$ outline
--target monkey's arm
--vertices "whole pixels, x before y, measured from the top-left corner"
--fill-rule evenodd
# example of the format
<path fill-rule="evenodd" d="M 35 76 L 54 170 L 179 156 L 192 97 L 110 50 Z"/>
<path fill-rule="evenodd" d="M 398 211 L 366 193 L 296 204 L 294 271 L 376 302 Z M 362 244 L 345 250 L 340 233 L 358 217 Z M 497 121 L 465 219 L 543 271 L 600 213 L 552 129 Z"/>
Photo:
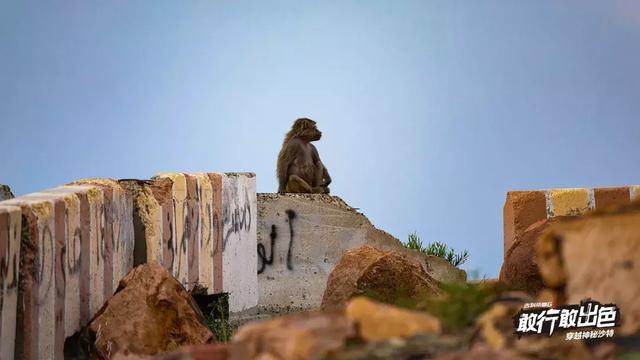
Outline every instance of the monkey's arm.
<path fill-rule="evenodd" d="M 332 181 L 332 180 L 326 167 L 324 165 L 323 168 L 323 172 L 324 186 L 326 187 L 330 185 Z"/>
<path fill-rule="evenodd" d="M 278 193 L 285 193 L 291 175 L 301 175 L 296 163 L 301 152 L 303 149 L 302 143 L 297 139 L 292 139 L 284 145 L 284 148 L 281 154 L 279 169 L 278 177 L 279 183 Z"/>
<path fill-rule="evenodd" d="M 312 145 L 313 156 L 315 164 L 318 166 L 322 167 L 322 186 L 327 187 L 332 181 L 327 168 L 321 160 L 319 156 L 319 154 L 316 147 Z"/>

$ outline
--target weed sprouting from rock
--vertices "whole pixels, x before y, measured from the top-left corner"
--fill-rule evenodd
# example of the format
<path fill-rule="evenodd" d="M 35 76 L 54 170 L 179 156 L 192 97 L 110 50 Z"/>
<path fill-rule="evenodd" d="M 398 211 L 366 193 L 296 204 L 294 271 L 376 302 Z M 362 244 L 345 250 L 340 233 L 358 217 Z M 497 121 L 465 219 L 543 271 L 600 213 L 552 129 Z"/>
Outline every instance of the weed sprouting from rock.
<path fill-rule="evenodd" d="M 453 248 L 449 247 L 445 244 L 437 241 L 430 243 L 425 247 L 418 235 L 415 232 L 408 235 L 408 241 L 404 246 L 409 249 L 418 251 L 426 255 L 437 256 L 449 262 L 457 267 L 465 263 L 468 259 L 469 255 L 467 249 L 459 253 L 456 253 Z"/>

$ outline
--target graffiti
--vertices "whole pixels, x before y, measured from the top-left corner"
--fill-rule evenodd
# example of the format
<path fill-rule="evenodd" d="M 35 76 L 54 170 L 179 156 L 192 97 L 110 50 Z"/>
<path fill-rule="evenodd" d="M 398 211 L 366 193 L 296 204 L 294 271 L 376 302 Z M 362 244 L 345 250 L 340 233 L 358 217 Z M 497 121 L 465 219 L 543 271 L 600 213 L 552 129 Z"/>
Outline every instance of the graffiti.
<path fill-rule="evenodd" d="M 270 235 L 270 255 L 267 259 L 265 246 L 260 242 L 257 246 L 257 252 L 259 263 L 258 274 L 263 273 L 267 265 L 272 265 L 274 260 L 275 243 L 278 235 L 276 225 L 272 224 Z M 292 258 L 292 251 L 294 235 L 293 225 L 293 221 L 297 216 L 294 210 L 289 209 L 285 211 L 289 228 L 289 242 L 287 250 L 286 263 L 287 268 L 289 271 L 293 271 Z"/>
<path fill-rule="evenodd" d="M 175 256 L 174 255 L 174 247 L 175 249 L 174 241 L 175 243 L 174 236 L 174 228 L 173 221 L 172 212 L 166 210 L 166 226 L 168 227 L 167 231 L 163 231 L 163 234 L 166 234 L 167 238 L 162 240 L 166 245 L 166 250 L 164 256 L 165 264 L 165 268 L 172 270 L 174 265 Z"/>
<path fill-rule="evenodd" d="M 177 256 L 178 258 L 177 269 L 178 273 L 174 275 L 179 275 L 181 270 L 183 266 L 188 266 L 188 262 L 183 259 L 187 259 L 187 248 L 190 236 L 190 226 L 189 207 L 187 201 L 184 201 L 182 208 L 182 226 L 182 234 Z M 185 279 L 181 279 L 183 283 L 187 281 Z M 176 202 L 174 198 L 174 204 Z M 178 216 L 177 214 L 174 216 Z"/>
<path fill-rule="evenodd" d="M 266 265 L 273 265 L 273 260 L 275 240 L 277 236 L 277 229 L 276 225 L 272 225 L 270 235 L 270 255 L 268 260 L 266 256 L 266 251 L 264 246 L 261 242 L 257 244 L 257 253 L 260 264 L 257 274 L 261 274 L 265 269 Z"/>
<path fill-rule="evenodd" d="M 288 270 L 293 270 L 291 263 L 292 251 L 292 247 L 294 235 L 293 228 L 293 221 L 296 217 L 296 213 L 292 210 L 288 209 L 290 210 L 286 210 L 290 232 L 290 238 L 288 250 L 287 255 L 287 266 Z"/>
<path fill-rule="evenodd" d="M 81 250 L 82 234 L 79 226 L 75 227 L 72 238 L 69 236 L 70 232 L 69 230 L 70 224 L 69 210 L 65 208 L 65 238 L 69 242 L 63 248 L 64 256 L 60 257 L 64 260 L 61 262 L 67 266 L 63 266 L 63 276 L 66 280 L 67 273 L 74 274 L 79 271 L 81 262 Z"/>
<path fill-rule="evenodd" d="M 243 231 L 249 231 L 251 228 L 251 207 L 248 195 L 245 191 L 245 199 L 242 206 L 240 206 L 236 203 L 233 210 L 224 209 L 224 227 L 229 226 L 225 233 L 222 244 L 223 252 L 229 239 L 234 234 L 239 234 Z"/>
<path fill-rule="evenodd" d="M 53 271 L 54 267 L 52 261 L 55 249 L 53 235 L 49 226 L 45 225 L 41 233 L 37 256 L 35 260 L 35 269 L 34 280 L 39 286 L 38 296 L 35 300 L 36 305 L 42 305 L 47 298 L 54 281 Z"/>
<path fill-rule="evenodd" d="M 15 288 L 17 286 L 18 276 L 18 260 L 15 251 L 12 247 L 17 242 L 18 236 L 16 224 L 13 224 L 13 229 L 9 220 L 6 229 L 7 239 L 5 253 L 0 255 L 0 278 L 2 281 L 0 285 L 0 291 L 8 291 Z M 0 231 L 4 231 L 5 229 L 0 229 Z M 14 234 L 12 236 L 12 229 Z"/>
<path fill-rule="evenodd" d="M 222 239 L 220 239 L 222 232 L 221 227 L 222 227 L 221 223 L 221 219 L 219 211 L 214 211 L 211 218 L 212 222 L 211 231 L 213 238 L 215 242 L 212 247 L 214 255 L 222 251 Z"/>
<path fill-rule="evenodd" d="M 209 246 L 210 245 L 212 241 L 213 227 L 213 219 L 212 215 L 211 204 L 207 203 L 205 208 L 206 214 L 206 219 L 209 219 L 210 223 L 209 226 L 209 231 L 206 237 L 205 246 Z M 212 246 L 212 251 L 210 255 L 211 255 L 212 257 L 215 250 Z M 204 227 L 201 227 L 201 232 L 204 232 Z"/>
<path fill-rule="evenodd" d="M 104 259 L 105 244 L 104 239 L 105 239 L 106 225 L 106 215 L 105 206 L 103 203 L 100 207 L 99 222 L 99 229 L 98 238 L 96 243 L 97 263 L 99 265 L 101 259 Z"/>

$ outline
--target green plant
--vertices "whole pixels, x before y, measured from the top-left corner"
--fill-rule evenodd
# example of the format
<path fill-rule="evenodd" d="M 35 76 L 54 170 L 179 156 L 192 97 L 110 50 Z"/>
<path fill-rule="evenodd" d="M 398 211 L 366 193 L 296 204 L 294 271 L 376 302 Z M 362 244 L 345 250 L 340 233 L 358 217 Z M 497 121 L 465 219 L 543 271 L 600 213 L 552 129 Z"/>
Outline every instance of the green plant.
<path fill-rule="evenodd" d="M 469 255 L 467 250 L 463 250 L 462 252 L 456 254 L 453 248 L 448 247 L 446 244 L 439 242 L 432 242 L 425 247 L 416 232 L 415 232 L 408 235 L 408 240 L 404 247 L 409 249 L 418 251 L 426 255 L 430 255 L 439 257 L 449 262 L 455 266 L 460 266 L 468 260 Z"/>
<path fill-rule="evenodd" d="M 232 339 L 233 335 L 237 329 L 237 326 L 230 324 L 229 320 L 228 301 L 228 294 L 225 295 L 207 305 L 207 313 L 205 319 L 207 325 L 216 336 L 217 341 L 221 343 L 229 342 Z"/>
<path fill-rule="evenodd" d="M 446 283 L 441 285 L 442 296 L 426 298 L 423 302 L 417 304 L 416 309 L 426 311 L 439 318 L 445 326 L 453 330 L 458 330 L 466 328 L 472 325 L 481 313 L 488 309 L 491 304 L 496 297 L 496 293 L 481 285 L 473 283 Z"/>

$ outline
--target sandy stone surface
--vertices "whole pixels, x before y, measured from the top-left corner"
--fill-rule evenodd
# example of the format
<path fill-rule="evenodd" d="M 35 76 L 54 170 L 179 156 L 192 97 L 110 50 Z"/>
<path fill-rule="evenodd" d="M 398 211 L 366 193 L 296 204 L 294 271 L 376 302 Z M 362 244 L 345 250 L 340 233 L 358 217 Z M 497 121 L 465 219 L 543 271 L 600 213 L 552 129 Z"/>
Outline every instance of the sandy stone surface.
<path fill-rule="evenodd" d="M 603 304 L 615 302 L 621 309 L 621 326 L 616 329 L 616 334 L 629 335 L 640 331 L 640 281 L 640 206 L 640 201 L 629 205 L 596 213 L 578 218 L 560 221 L 552 226 L 549 231 L 541 240 L 537 249 L 538 264 L 545 284 L 554 290 L 559 303 L 576 304 L 588 297 Z"/>

